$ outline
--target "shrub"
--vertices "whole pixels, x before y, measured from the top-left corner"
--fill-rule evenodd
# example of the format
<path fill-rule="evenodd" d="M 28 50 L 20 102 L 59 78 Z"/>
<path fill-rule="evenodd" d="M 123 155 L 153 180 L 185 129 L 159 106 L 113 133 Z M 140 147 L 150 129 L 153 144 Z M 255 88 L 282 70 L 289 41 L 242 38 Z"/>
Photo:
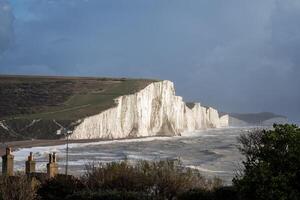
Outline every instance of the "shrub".
<path fill-rule="evenodd" d="M 32 179 L 24 175 L 19 175 L 15 176 L 11 176 L 13 177 L 5 176 L 1 176 L 0 179 L 0 199 L 7 200 L 32 200 L 36 198 L 36 190 L 37 188 L 39 183 L 34 178 Z"/>
<path fill-rule="evenodd" d="M 241 145 L 241 152 L 245 155 L 246 159 L 243 163 L 244 167 L 244 171 L 242 175 L 236 177 L 233 181 L 238 190 L 240 195 L 243 199 L 272 200 L 276 199 L 287 200 L 297 200 L 300 196 L 300 146 L 300 129 L 295 125 L 278 125 L 274 124 L 274 130 L 259 130 L 248 135 L 244 135 L 239 138 Z"/>
<path fill-rule="evenodd" d="M 219 187 L 214 190 L 214 199 L 217 200 L 238 200 L 238 195 L 236 189 L 232 186 L 226 186 L 224 187 Z"/>
<path fill-rule="evenodd" d="M 183 193 L 178 196 L 178 200 L 238 200 L 237 192 L 236 192 L 234 187 L 230 186 L 225 186 L 227 187 L 220 187 L 213 189 L 215 190 L 196 189 L 190 190 Z"/>
<path fill-rule="evenodd" d="M 100 162 L 98 166 L 92 165 L 87 166 L 87 169 L 83 179 L 89 189 L 94 191 L 99 189 L 106 190 L 114 190 L 137 191 L 146 191 L 150 188 L 148 177 L 146 176 L 137 168 L 131 165 L 128 162 L 124 161 L 119 163 L 115 162 L 104 164 Z"/>
<path fill-rule="evenodd" d="M 199 171 L 184 168 L 179 161 L 160 161 L 156 162 L 140 161 L 134 164 L 130 164 L 126 161 L 115 163 L 111 163 L 95 165 L 89 165 L 85 174 L 82 178 L 77 178 L 73 176 L 58 175 L 50 179 L 43 179 L 44 176 L 39 177 L 42 183 L 36 182 L 34 177 L 21 176 L 5 177 L 0 177 L 0 188 L 1 200 L 31 200 L 35 199 L 56 200 L 68 199 L 87 200 L 124 200 L 128 199 L 135 200 L 156 200 L 175 199 L 180 196 L 183 199 L 210 198 L 213 192 L 221 183 L 219 179 L 215 179 L 209 180 L 200 175 Z"/>
<path fill-rule="evenodd" d="M 172 199 L 178 195 L 192 189 L 200 188 L 210 190 L 221 185 L 220 179 L 206 180 L 198 171 L 185 168 L 182 165 L 179 161 L 172 161 L 168 160 L 166 161 L 151 162 L 145 161 L 140 161 L 134 165 L 130 165 L 127 161 L 116 163 L 99 164 L 98 166 L 90 165 L 87 167 L 87 171 L 83 179 L 89 189 L 93 191 L 99 190 L 108 190 L 129 191 L 142 192 L 148 194 L 146 198 L 159 197 L 163 199 Z"/>
<path fill-rule="evenodd" d="M 152 190 L 156 196 L 160 196 L 168 199 L 172 199 L 179 194 L 192 189 L 200 188 L 208 190 L 212 189 L 220 183 L 220 179 L 209 180 L 205 178 L 200 174 L 198 170 L 194 170 L 187 168 L 183 167 L 180 161 L 172 161 L 169 160 L 165 161 L 154 162 L 150 163 L 145 161 L 140 163 L 141 167 L 148 176 L 150 176 L 152 181 Z"/>
<path fill-rule="evenodd" d="M 83 183 L 77 178 L 72 176 L 58 175 L 56 177 L 49 179 L 44 183 L 40 187 L 37 192 L 38 196 L 42 199 L 53 200 L 62 200 L 66 198 L 66 196 L 74 194 L 74 193 L 82 190 L 86 188 L 85 187 Z"/>

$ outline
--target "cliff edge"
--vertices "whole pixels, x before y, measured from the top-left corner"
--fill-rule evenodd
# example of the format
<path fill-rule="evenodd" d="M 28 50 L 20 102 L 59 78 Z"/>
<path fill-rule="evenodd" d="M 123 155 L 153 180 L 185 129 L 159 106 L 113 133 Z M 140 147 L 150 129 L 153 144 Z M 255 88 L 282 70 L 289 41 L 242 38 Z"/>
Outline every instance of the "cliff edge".
<path fill-rule="evenodd" d="M 140 91 L 134 94 L 121 96 L 115 99 L 116 106 L 96 115 L 88 117 L 78 121 L 78 124 L 74 129 L 70 137 L 72 139 L 81 139 L 104 138 L 111 139 L 118 138 L 141 137 L 163 135 L 179 135 L 183 132 L 199 130 L 209 128 L 216 128 L 228 126 L 228 116 L 226 115 L 220 118 L 217 110 L 211 107 L 202 107 L 200 103 L 196 103 L 192 106 L 186 104 L 180 96 L 176 96 L 174 85 L 171 81 L 158 81 L 150 84 Z"/>

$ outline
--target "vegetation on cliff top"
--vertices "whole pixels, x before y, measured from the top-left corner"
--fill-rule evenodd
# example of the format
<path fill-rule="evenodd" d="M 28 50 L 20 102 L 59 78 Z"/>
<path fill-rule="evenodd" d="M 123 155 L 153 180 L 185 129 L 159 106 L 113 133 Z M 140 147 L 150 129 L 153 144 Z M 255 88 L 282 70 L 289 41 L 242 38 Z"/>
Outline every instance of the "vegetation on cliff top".
<path fill-rule="evenodd" d="M 141 90 L 156 80 L 117 78 L 67 77 L 20 76 L 0 76 L 0 141 L 26 140 L 31 139 L 58 139 L 64 135 L 57 135 L 56 131 L 62 127 L 68 130 L 72 130 L 75 125 L 77 120 L 97 114 L 116 105 L 114 99 L 120 96 L 125 95 L 132 94 Z"/>
<path fill-rule="evenodd" d="M 9 119 L 13 118 L 18 119 L 47 119 L 68 120 L 72 120 L 96 114 L 113 106 L 114 106 L 114 99 L 119 96 L 135 93 L 156 80 L 117 78 L 94 78 L 72 77 L 53 77 L 31 76 L 0 76 L 0 119 Z"/>

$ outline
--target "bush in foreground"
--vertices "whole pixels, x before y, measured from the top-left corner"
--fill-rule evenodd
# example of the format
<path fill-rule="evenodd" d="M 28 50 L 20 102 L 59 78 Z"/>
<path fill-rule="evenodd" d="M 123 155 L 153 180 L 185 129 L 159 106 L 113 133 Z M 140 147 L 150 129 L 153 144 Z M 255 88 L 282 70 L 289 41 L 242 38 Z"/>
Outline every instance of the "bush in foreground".
<path fill-rule="evenodd" d="M 209 180 L 200 175 L 199 171 L 185 168 L 177 161 L 161 161 L 157 162 L 139 161 L 138 163 L 132 164 L 126 161 L 94 165 L 87 166 L 87 170 L 84 176 L 80 179 L 70 176 L 58 176 L 49 180 L 42 184 L 38 190 L 38 194 L 41 199 L 96 199 L 102 200 L 135 199 L 172 199 L 176 198 L 181 194 L 186 193 L 193 190 L 200 189 L 204 191 L 209 191 L 219 187 L 222 183 L 220 179 L 214 178 L 216 179 Z"/>
<path fill-rule="evenodd" d="M 232 186 L 223 186 L 225 187 L 220 187 L 213 189 L 215 190 L 196 189 L 190 190 L 183 193 L 179 195 L 177 199 L 180 200 L 238 200 L 238 195 L 234 187 Z"/>
<path fill-rule="evenodd" d="M 300 130 L 298 126 L 285 124 L 286 125 L 275 125 L 273 130 L 259 130 L 249 134 L 241 136 L 239 139 L 242 145 L 240 150 L 245 155 L 246 159 L 243 163 L 245 169 L 242 175 L 234 179 L 233 181 L 242 199 L 249 200 L 299 200 L 300 198 Z"/>
<path fill-rule="evenodd" d="M 0 176 L 0 199 L 3 200 L 33 200 L 37 198 L 36 191 L 39 183 L 36 179 L 28 178 L 28 177 L 24 175 L 19 174 L 11 177 L 7 176 Z"/>
<path fill-rule="evenodd" d="M 58 175 L 57 176 L 51 179 L 49 179 L 45 182 L 41 184 L 40 188 L 37 191 L 38 196 L 48 200 L 61 200 L 65 199 L 68 195 L 84 190 L 86 188 L 85 186 L 80 179 L 77 178 L 72 176 Z"/>
<path fill-rule="evenodd" d="M 129 164 L 126 160 L 122 162 L 118 163 L 99 164 L 96 168 L 95 165 L 88 166 L 87 171 L 83 179 L 88 188 L 92 191 L 99 190 L 108 190 L 129 191 L 138 192 L 143 194 L 147 194 L 147 198 L 158 197 L 162 199 L 172 199 L 178 195 L 189 190 L 201 188 L 207 190 L 211 190 L 221 185 L 222 181 L 218 179 L 209 180 L 203 177 L 198 171 L 185 168 L 177 161 L 164 161 L 154 162 L 140 161 L 134 165 Z"/>

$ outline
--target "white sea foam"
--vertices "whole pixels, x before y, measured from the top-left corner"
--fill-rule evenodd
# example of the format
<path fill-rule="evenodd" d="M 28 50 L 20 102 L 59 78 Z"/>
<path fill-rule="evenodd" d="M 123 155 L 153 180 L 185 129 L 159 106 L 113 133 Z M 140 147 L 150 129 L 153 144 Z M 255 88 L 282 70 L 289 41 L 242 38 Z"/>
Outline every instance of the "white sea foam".
<path fill-rule="evenodd" d="M 230 184 L 233 176 L 233 172 L 236 168 L 234 163 L 239 162 L 242 158 L 235 145 L 237 141 L 235 137 L 249 129 L 248 127 L 244 129 L 234 128 L 208 130 L 186 133 L 182 136 L 170 137 L 152 137 L 131 139 L 104 141 L 84 143 L 75 143 L 69 145 L 69 168 L 72 173 L 78 175 L 84 171 L 86 164 L 95 162 L 97 164 L 98 162 L 105 163 L 116 161 L 116 162 L 127 159 L 130 162 L 135 162 L 138 160 L 153 160 L 176 159 L 181 158 L 183 165 L 191 168 L 200 170 L 203 175 L 214 176 L 219 176 L 225 179 L 226 183 Z M 25 161 L 30 152 L 33 152 L 37 162 L 37 171 L 45 171 L 48 158 L 48 153 L 53 152 L 57 152 L 59 166 L 62 174 L 65 163 L 66 145 L 55 145 L 57 146 L 43 147 L 24 148 L 14 152 L 16 161 L 15 166 L 15 170 L 24 170 L 25 165 Z"/>
<path fill-rule="evenodd" d="M 202 137 L 217 137 L 221 135 L 224 130 L 239 130 L 239 128 L 224 128 L 220 129 L 213 129 L 203 130 L 195 132 L 185 132 L 182 136 L 164 137 L 150 137 L 130 139 L 114 140 L 101 141 L 97 142 L 79 143 L 73 143 L 69 144 L 69 148 L 81 148 L 91 146 L 95 146 L 111 144 L 134 143 L 145 142 L 160 141 L 164 141 L 181 139 L 185 138 Z M 40 147 L 22 148 L 15 152 L 14 153 L 16 161 L 20 161 L 23 160 L 28 156 L 30 152 L 33 152 L 37 157 L 45 156 L 52 152 L 61 153 L 59 152 L 64 152 L 66 148 L 65 144 L 61 145 L 49 146 Z M 78 154 L 91 155 L 98 155 L 102 153 L 100 152 L 80 152 Z M 231 134 L 227 136 L 233 137 L 237 135 Z M 220 132 L 219 134 L 215 134 L 214 131 L 216 131 Z M 75 155 L 77 155 L 77 154 L 76 152 Z"/>
<path fill-rule="evenodd" d="M 149 137 L 145 138 L 128 139 L 116 140 L 111 140 L 95 142 L 83 143 L 73 143 L 69 144 L 69 148 L 74 148 L 92 146 L 104 145 L 108 144 L 125 143 L 145 142 L 149 142 L 157 140 L 170 140 L 178 138 L 179 137 Z M 30 152 L 33 152 L 34 154 L 38 153 L 43 152 L 43 154 L 47 154 L 52 152 L 56 152 L 58 153 L 63 151 L 67 148 L 65 144 L 62 145 L 48 146 L 39 147 L 21 148 L 14 152 L 14 154 L 17 161 L 20 157 L 20 161 L 21 160 L 28 156 Z M 97 153 L 85 152 L 84 154 L 97 155 L 102 153 Z"/>

